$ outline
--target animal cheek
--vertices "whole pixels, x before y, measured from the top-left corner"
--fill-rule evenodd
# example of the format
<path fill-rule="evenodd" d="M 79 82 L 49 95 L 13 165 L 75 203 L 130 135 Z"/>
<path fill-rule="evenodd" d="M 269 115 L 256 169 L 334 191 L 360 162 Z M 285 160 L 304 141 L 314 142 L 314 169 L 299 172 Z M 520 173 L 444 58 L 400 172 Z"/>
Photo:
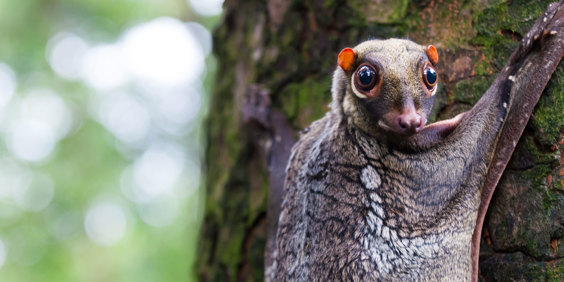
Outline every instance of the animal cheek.
<path fill-rule="evenodd" d="M 435 100 L 434 96 L 424 96 L 422 95 L 421 99 L 418 101 L 420 101 L 418 107 L 420 112 L 426 116 L 429 114 L 434 104 L 434 100 Z"/>

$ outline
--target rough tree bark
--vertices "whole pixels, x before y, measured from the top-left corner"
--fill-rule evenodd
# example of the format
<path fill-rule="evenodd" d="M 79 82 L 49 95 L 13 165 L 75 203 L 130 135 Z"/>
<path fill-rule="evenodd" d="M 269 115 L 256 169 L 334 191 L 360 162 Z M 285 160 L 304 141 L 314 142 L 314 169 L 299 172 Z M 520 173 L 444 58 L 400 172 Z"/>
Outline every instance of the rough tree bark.
<path fill-rule="evenodd" d="M 437 96 L 433 118 L 444 119 L 468 109 L 489 86 L 520 40 L 551 1 L 497 0 L 467 1 L 303 0 L 227 0 L 224 5 L 225 11 L 221 24 L 214 33 L 214 51 L 218 59 L 217 69 L 208 125 L 206 213 L 200 243 L 198 270 L 203 281 L 262 280 L 265 248 L 268 226 L 276 223 L 276 218 L 268 218 L 266 211 L 279 209 L 276 205 L 268 206 L 268 197 L 279 198 L 288 153 L 299 131 L 323 115 L 330 100 L 331 75 L 336 65 L 336 56 L 341 49 L 371 38 L 407 37 L 421 44 L 431 43 L 438 47 L 441 58 L 438 68 L 442 86 Z M 493 197 L 484 227 L 480 258 L 480 279 L 485 280 L 563 280 L 564 274 L 564 67 L 561 63 L 544 92 Z"/>

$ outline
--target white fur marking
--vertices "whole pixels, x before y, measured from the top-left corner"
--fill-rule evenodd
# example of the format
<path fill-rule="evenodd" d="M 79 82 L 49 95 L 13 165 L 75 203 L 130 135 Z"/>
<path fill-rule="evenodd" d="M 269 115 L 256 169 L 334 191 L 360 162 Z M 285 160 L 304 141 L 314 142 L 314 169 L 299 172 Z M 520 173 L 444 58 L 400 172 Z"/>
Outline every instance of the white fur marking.
<path fill-rule="evenodd" d="M 361 180 L 364 186 L 368 189 L 375 189 L 379 187 L 381 183 L 381 181 L 380 177 L 373 167 L 371 166 L 367 166 L 362 170 L 361 175 Z"/>
<path fill-rule="evenodd" d="M 385 225 L 382 229 L 382 233 L 381 235 L 383 239 L 388 240 L 390 239 L 389 232 L 389 228 L 386 226 Z"/>
<path fill-rule="evenodd" d="M 375 211 L 377 216 L 382 217 L 383 217 L 384 213 L 381 207 L 377 206 L 374 206 Z"/>
<path fill-rule="evenodd" d="M 379 194 L 374 193 L 370 193 L 370 199 L 373 201 L 378 203 L 382 203 L 382 199 L 377 195 Z"/>

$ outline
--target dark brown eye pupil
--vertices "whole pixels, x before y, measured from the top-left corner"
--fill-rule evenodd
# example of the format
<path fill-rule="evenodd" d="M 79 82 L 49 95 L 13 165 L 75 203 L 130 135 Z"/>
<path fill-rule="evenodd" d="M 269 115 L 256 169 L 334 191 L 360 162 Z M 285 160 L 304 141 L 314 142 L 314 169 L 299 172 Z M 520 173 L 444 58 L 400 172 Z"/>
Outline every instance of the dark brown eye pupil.
<path fill-rule="evenodd" d="M 358 69 L 356 77 L 357 81 L 357 85 L 364 90 L 368 90 L 372 88 L 376 83 L 377 79 L 377 77 L 376 73 L 374 69 L 366 65 L 365 65 L 363 66 L 362 66 Z"/>
<path fill-rule="evenodd" d="M 438 78 L 436 71 L 432 68 L 430 67 L 428 67 L 424 69 L 423 74 L 423 78 L 425 83 L 429 89 L 431 89 L 436 85 Z"/>
<path fill-rule="evenodd" d="M 362 85 L 369 85 L 372 81 L 374 78 L 374 72 L 370 70 L 367 66 L 363 66 L 359 72 L 359 81 L 360 81 Z"/>

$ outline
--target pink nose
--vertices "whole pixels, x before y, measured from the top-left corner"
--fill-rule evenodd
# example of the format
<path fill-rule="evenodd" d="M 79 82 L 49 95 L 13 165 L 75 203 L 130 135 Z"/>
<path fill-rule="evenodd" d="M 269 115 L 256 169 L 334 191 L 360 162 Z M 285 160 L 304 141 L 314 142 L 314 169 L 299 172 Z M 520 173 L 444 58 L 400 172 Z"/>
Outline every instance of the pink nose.
<path fill-rule="evenodd" d="M 413 110 L 407 110 L 409 111 L 405 111 L 400 115 L 397 117 L 398 128 L 405 132 L 418 132 L 422 129 L 423 125 L 423 120 L 419 114 Z"/>

